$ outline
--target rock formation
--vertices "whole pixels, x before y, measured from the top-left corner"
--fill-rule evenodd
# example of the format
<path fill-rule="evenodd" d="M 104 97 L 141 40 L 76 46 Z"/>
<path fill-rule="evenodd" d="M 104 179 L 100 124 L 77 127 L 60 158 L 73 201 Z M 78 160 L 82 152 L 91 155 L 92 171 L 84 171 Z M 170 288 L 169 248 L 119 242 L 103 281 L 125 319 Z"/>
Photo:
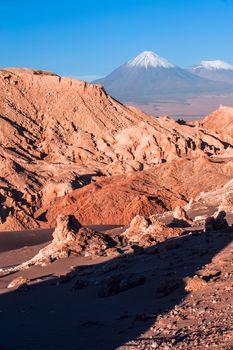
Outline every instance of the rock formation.
<path fill-rule="evenodd" d="M 128 108 L 107 95 L 102 87 L 67 78 L 62 78 L 55 74 L 45 71 L 9 68 L 0 70 L 0 157 L 2 164 L 0 172 L 0 230 L 44 227 L 48 225 L 47 211 L 60 199 L 68 196 L 79 188 L 86 185 L 100 176 L 112 176 L 144 171 L 161 172 L 160 166 L 184 160 L 193 162 L 231 155 L 233 150 L 232 144 L 224 142 L 215 131 L 205 131 L 202 125 L 182 125 L 167 117 L 156 118 L 145 114 L 135 108 Z M 156 210 L 165 210 L 160 200 L 168 204 L 173 193 L 160 185 L 157 189 L 159 196 L 147 197 L 130 189 L 133 211 L 123 222 L 130 221 L 136 214 L 151 215 Z M 106 220 L 109 215 L 109 211 L 95 224 Z M 172 169 L 169 176 L 177 178 Z M 227 177 L 232 175 L 228 169 Z M 184 205 L 178 202 L 174 205 Z M 171 206 L 171 203 L 164 206 Z"/>
<path fill-rule="evenodd" d="M 173 212 L 174 222 L 182 226 L 182 225 L 186 225 L 190 226 L 194 223 L 193 222 L 187 214 L 187 213 L 183 207 L 179 206 L 177 206 Z M 191 204 L 189 203 L 188 203 L 189 205 Z"/>
<path fill-rule="evenodd" d="M 221 163 L 215 163 L 203 158 L 194 160 L 180 159 L 158 165 L 150 169 L 138 172 L 108 177 L 100 177 L 95 179 L 95 182 L 81 188 L 72 191 L 64 197 L 58 197 L 51 205 L 42 207 L 41 212 L 46 212 L 46 217 L 50 226 L 54 227 L 58 211 L 65 215 L 74 214 L 83 225 L 96 224 L 119 224 L 128 225 L 136 215 L 141 215 L 147 217 L 157 214 L 161 214 L 167 211 L 174 211 L 177 206 L 183 206 L 187 204 L 191 198 L 195 198 L 202 192 L 212 191 L 224 185 L 232 178 L 233 170 L 233 162 Z M 194 200 L 192 204 L 192 207 L 196 205 Z M 88 215 L 91 211 L 92 215 Z"/>
<path fill-rule="evenodd" d="M 105 255 L 107 248 L 113 248 L 116 244 L 113 239 L 101 233 L 83 227 L 73 215 L 67 216 L 58 216 L 56 229 L 53 234 L 53 238 L 52 242 L 43 248 L 31 259 L 17 266 L 3 269 L 0 269 L 0 273 L 8 273 L 26 269 L 33 265 L 40 266 L 45 266 L 56 260 L 68 257 L 71 254 L 81 254 L 87 256 L 96 256 Z"/>
<path fill-rule="evenodd" d="M 168 227 L 163 223 L 157 220 L 155 216 L 148 218 L 144 218 L 143 216 L 137 215 L 131 222 L 129 227 L 123 234 L 129 243 L 133 244 L 137 244 L 144 247 L 154 245 L 159 242 L 162 242 L 169 238 L 179 236 L 182 234 L 182 229 Z"/>
<path fill-rule="evenodd" d="M 224 211 L 217 211 L 214 216 L 211 216 L 206 219 L 204 225 L 204 232 L 210 234 L 214 232 L 219 230 L 222 231 L 227 230 L 229 227 L 229 225 L 226 219 L 226 212 Z"/>
<path fill-rule="evenodd" d="M 233 213 L 233 194 L 231 191 L 230 193 L 226 193 L 226 194 L 223 198 L 219 206 L 219 211 L 224 211 L 228 213 Z"/>
<path fill-rule="evenodd" d="M 233 224 L 232 215 L 232 201 L 233 187 L 233 183 L 232 179 L 214 191 L 204 192 L 200 193 L 192 202 L 192 203 L 185 207 L 188 214 L 192 212 L 192 217 L 197 221 L 203 222 L 207 219 L 207 226 L 213 226 L 213 221 L 215 222 L 216 220 L 221 222 L 223 218 L 224 223 L 227 218 L 228 224 Z M 219 225 L 223 228 L 222 224 Z"/>
<path fill-rule="evenodd" d="M 83 227 L 73 215 L 66 216 L 60 215 L 57 218 L 57 223 L 56 228 L 53 233 L 53 241 L 43 248 L 31 259 L 16 266 L 0 269 L 0 273 L 5 274 L 27 269 L 33 266 L 45 266 L 56 260 L 68 258 L 71 254 L 96 257 L 97 256 L 114 256 L 119 255 L 120 248 L 122 254 L 129 251 L 129 246 L 133 250 L 135 254 L 145 253 L 139 249 L 144 248 L 164 241 L 169 238 L 176 237 L 182 235 L 183 230 L 178 228 L 172 228 L 157 220 L 154 215 L 148 218 L 138 215 L 132 220 L 129 227 L 120 235 L 112 237 L 110 235 L 94 231 L 90 229 Z"/>

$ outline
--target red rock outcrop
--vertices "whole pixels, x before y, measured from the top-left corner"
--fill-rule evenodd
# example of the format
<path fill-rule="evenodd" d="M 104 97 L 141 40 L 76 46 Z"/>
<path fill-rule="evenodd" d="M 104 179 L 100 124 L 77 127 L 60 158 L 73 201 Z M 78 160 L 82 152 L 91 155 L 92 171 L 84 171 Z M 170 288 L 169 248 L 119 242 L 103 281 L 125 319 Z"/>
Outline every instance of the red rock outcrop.
<path fill-rule="evenodd" d="M 94 224 L 121 224 L 128 225 L 136 215 L 149 216 L 162 213 L 168 210 L 174 211 L 177 206 L 184 206 L 192 198 L 194 198 L 202 192 L 212 191 L 222 186 L 233 177 L 233 163 L 215 163 L 203 158 L 196 160 L 188 160 L 180 159 L 158 165 L 145 171 L 109 177 L 103 177 L 97 178 L 95 183 L 90 184 L 82 188 L 74 190 L 64 197 L 59 197 L 48 206 L 42 208 L 38 215 L 44 212 L 50 226 L 54 227 L 56 218 L 58 212 L 66 215 L 71 214 L 75 215 L 83 225 Z"/>

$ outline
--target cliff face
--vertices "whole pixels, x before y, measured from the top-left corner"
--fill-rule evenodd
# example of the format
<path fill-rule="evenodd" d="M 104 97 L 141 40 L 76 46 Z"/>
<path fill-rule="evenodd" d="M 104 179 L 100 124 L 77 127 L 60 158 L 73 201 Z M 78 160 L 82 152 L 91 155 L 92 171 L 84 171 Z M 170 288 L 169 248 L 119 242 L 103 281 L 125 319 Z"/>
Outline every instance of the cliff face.
<path fill-rule="evenodd" d="M 107 203 L 108 210 L 100 217 L 96 217 L 100 222 L 110 222 L 111 210 L 116 210 L 117 203 L 112 207 L 111 198 L 118 195 L 117 187 L 122 181 L 118 176 L 134 173 L 133 175 L 127 175 L 129 179 L 139 176 L 140 183 L 141 170 L 161 173 L 163 163 L 171 163 L 181 160 L 187 161 L 218 156 L 231 155 L 233 146 L 222 141 L 215 131 L 206 131 L 202 125 L 181 125 L 167 117 L 153 118 L 134 108 L 128 108 L 107 95 L 102 87 L 67 78 L 62 78 L 50 72 L 9 68 L 0 71 L 0 157 L 1 161 L 0 176 L 0 229 L 30 228 L 48 225 L 46 215 L 61 200 L 71 193 L 88 184 L 93 177 L 103 175 L 111 176 L 111 179 L 100 179 L 114 184 L 111 197 L 104 194 L 105 186 L 101 195 Z M 134 199 L 135 192 L 128 181 L 121 206 L 130 195 L 134 200 L 135 214 L 144 209 L 148 203 L 149 212 L 156 210 L 163 210 L 172 205 L 171 201 L 176 197 L 180 200 L 180 194 L 175 194 L 172 200 L 166 188 L 158 189 L 163 205 L 155 200 L 141 199 Z M 157 180 L 150 181 L 152 186 L 158 186 Z M 124 223 L 132 218 L 129 214 Z M 95 203 L 95 197 L 93 193 L 91 199 Z M 84 187 L 83 193 L 89 189 Z"/>

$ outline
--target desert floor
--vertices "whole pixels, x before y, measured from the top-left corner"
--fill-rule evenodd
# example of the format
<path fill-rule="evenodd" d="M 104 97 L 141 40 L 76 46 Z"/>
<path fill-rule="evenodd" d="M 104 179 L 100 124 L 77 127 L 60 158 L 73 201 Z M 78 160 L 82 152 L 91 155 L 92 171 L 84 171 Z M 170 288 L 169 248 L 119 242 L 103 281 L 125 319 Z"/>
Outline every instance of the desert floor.
<path fill-rule="evenodd" d="M 232 257 L 233 251 L 233 230 L 218 232 L 210 236 L 197 229 L 192 232 L 147 249 L 140 255 L 130 254 L 112 258 L 71 257 L 59 260 L 46 267 L 32 267 L 27 270 L 0 277 L 0 309 L 1 331 L 0 350 L 15 349 L 60 349 L 64 350 L 93 349 L 109 350 L 116 349 L 232 349 L 233 337 L 232 291 L 233 287 Z M 51 237 L 52 230 L 18 232 L 16 241 L 14 233 L 0 233 L 1 250 L 0 257 L 0 267 L 18 264 L 32 257 Z M 107 280 L 112 276 L 126 276 L 132 273 L 140 274 L 145 280 L 143 284 L 113 295 L 105 296 L 101 292 Z M 30 289 L 19 291 L 7 289 L 7 285 L 16 277 L 22 275 L 30 279 Z M 110 227 L 95 227 L 100 230 L 113 233 L 123 229 Z M 72 268 L 76 272 L 69 278 L 64 277 Z"/>

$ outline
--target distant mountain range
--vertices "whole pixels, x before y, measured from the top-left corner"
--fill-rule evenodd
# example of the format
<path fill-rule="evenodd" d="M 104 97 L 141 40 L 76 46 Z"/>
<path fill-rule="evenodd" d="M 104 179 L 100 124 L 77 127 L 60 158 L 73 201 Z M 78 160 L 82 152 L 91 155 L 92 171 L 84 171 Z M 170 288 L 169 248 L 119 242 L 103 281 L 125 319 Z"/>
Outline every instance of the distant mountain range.
<path fill-rule="evenodd" d="M 201 77 L 216 81 L 229 83 L 233 85 L 233 65 L 232 65 L 228 63 L 220 60 L 217 60 L 213 61 L 202 61 L 198 64 L 193 66 L 190 70 L 193 73 Z"/>
<path fill-rule="evenodd" d="M 225 96 L 233 92 L 233 65 L 219 60 L 215 61 L 201 61 L 200 64 L 195 65 L 189 69 L 183 69 L 173 64 L 151 51 L 144 51 L 133 59 L 122 65 L 105 77 L 92 82 L 103 85 L 107 92 L 119 101 L 130 104 L 135 104 L 148 111 L 148 105 L 151 113 L 153 110 L 152 103 L 158 110 L 158 105 L 169 103 L 183 103 L 187 104 L 190 99 L 202 97 L 206 95 L 211 96 Z M 219 103 L 225 102 L 220 99 Z M 217 106 L 213 105 L 210 110 Z M 209 111 L 202 111 L 204 113 Z"/>

